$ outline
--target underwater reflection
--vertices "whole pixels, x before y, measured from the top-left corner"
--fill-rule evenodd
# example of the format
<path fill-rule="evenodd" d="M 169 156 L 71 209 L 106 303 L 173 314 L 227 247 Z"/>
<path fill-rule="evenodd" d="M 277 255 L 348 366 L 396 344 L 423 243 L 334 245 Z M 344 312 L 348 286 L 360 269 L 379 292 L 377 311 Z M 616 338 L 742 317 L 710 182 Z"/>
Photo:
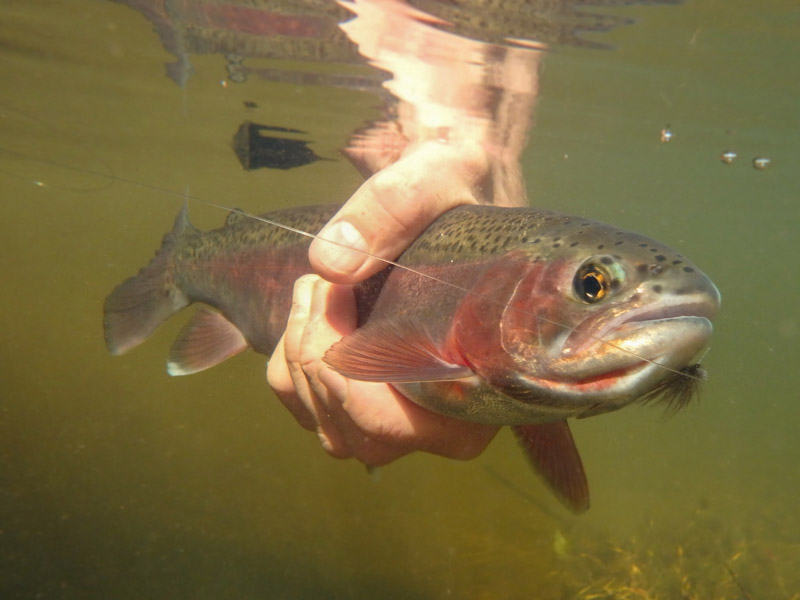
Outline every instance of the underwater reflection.
<path fill-rule="evenodd" d="M 366 6 L 391 18 L 410 18 L 431 24 L 458 36 L 499 46 L 538 47 L 542 45 L 567 45 L 601 48 L 609 47 L 590 35 L 633 23 L 630 17 L 596 12 L 582 0 L 504 0 L 500 2 L 469 0 L 456 3 L 442 0 L 373 0 L 343 1 L 297 0 L 278 2 L 266 0 L 166 0 L 112 0 L 137 10 L 152 22 L 164 48 L 176 58 L 166 65 L 167 74 L 179 85 L 184 86 L 193 73 L 192 54 L 219 54 L 225 56 L 230 80 L 240 82 L 254 74 L 275 81 L 350 87 L 358 89 L 377 87 L 374 75 L 364 77 L 348 75 L 344 72 L 314 72 L 286 69 L 261 69 L 245 64 L 249 59 L 262 58 L 340 65 L 361 63 L 359 54 L 338 24 L 350 17 L 349 11 L 360 12 Z M 632 4 L 631 0 L 605 0 L 603 6 Z M 673 4 L 677 0 L 662 0 L 654 3 Z"/>
<path fill-rule="evenodd" d="M 381 0 L 269 2 L 260 0 L 244 3 L 234 0 L 186 0 L 167 2 L 151 0 L 114 0 L 138 10 L 152 22 L 164 48 L 176 57 L 164 66 L 170 79 L 184 87 L 194 71 L 191 58 L 194 54 L 222 54 L 226 60 L 227 82 L 242 83 L 253 77 L 272 82 L 347 88 L 372 92 L 383 100 L 385 117 L 355 131 L 344 153 L 365 177 L 396 161 L 406 151 L 431 139 L 452 145 L 479 144 L 489 155 L 492 187 L 484 201 L 509 206 L 527 203 L 518 159 L 526 143 L 539 86 L 538 73 L 543 52 L 555 44 L 607 48 L 592 35 L 634 22 L 630 17 L 598 13 L 579 0 L 505 0 L 499 3 L 480 0 L 464 2 Z M 305 149 L 301 140 L 252 136 L 243 147 L 240 135 L 233 143 L 242 164 L 292 168 L 319 159 Z M 244 124 L 249 127 L 274 130 L 277 124 Z M 631 4 L 630 0 L 607 0 L 604 6 Z M 258 63 L 258 59 L 273 59 L 268 67 Z M 375 68 L 363 70 L 364 61 Z"/>
<path fill-rule="evenodd" d="M 518 206 L 527 204 L 519 158 L 526 142 L 538 89 L 538 69 L 545 45 L 529 39 L 524 47 L 509 47 L 467 38 L 444 30 L 449 23 L 400 2 L 355 1 L 343 4 L 357 16 L 340 26 L 370 64 L 392 75 L 383 85 L 394 98 L 385 108 L 386 118 L 371 124 L 354 135 L 344 153 L 365 176 L 381 170 L 428 141 L 435 141 L 463 151 L 466 156 L 479 151 L 490 165 L 482 201 L 505 206 Z"/>

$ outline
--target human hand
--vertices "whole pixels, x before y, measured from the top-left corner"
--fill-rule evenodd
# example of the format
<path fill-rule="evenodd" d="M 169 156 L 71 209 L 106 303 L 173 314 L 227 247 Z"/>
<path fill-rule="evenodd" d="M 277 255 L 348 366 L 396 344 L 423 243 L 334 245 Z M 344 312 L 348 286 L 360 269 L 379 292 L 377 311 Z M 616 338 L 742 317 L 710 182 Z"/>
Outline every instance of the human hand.
<path fill-rule="evenodd" d="M 456 458 L 471 458 L 482 452 L 498 428 L 452 420 L 423 409 L 399 394 L 391 385 L 347 380 L 327 366 L 321 358 L 330 346 L 356 327 L 356 309 L 350 288 L 332 284 L 357 284 L 387 266 L 381 259 L 395 260 L 439 215 L 460 204 L 477 203 L 520 206 L 527 202 L 519 161 L 527 134 L 531 111 L 538 89 L 537 76 L 540 53 L 518 48 L 495 53 L 491 45 L 467 40 L 435 28 L 418 11 L 403 15 L 405 4 L 348 3 L 348 8 L 358 16 L 340 26 L 372 64 L 394 75 L 384 86 L 398 99 L 393 118 L 352 139 L 344 153 L 368 178 L 311 244 L 309 258 L 314 271 L 326 279 L 303 277 L 297 283 L 287 329 L 270 362 L 267 380 L 301 425 L 318 432 L 324 448 L 335 457 L 353 456 L 369 465 L 382 465 L 416 449 Z"/>
<path fill-rule="evenodd" d="M 355 301 L 351 286 L 333 284 L 316 275 L 305 275 L 295 283 L 292 308 L 286 329 L 268 365 L 268 381 L 284 404 L 304 428 L 317 432 L 323 447 L 328 453 L 337 458 L 354 457 L 369 466 L 381 466 L 417 449 L 457 459 L 473 458 L 482 452 L 495 435 L 497 427 L 465 422 L 436 414 L 418 406 L 398 393 L 391 385 L 350 380 L 340 375 L 323 362 L 322 357 L 328 348 L 356 328 Z"/>
<path fill-rule="evenodd" d="M 353 195 L 312 242 L 308 256 L 315 271 L 329 281 L 342 284 L 358 283 L 387 266 L 380 258 L 394 260 L 439 216 L 451 208 L 461 204 L 490 202 L 484 190 L 491 189 L 488 157 L 479 144 L 451 144 L 436 140 L 429 140 L 406 148 L 401 159 L 372 175 Z"/>
<path fill-rule="evenodd" d="M 321 359 L 329 347 L 356 328 L 357 314 L 351 286 L 335 285 L 315 275 L 300 278 L 295 285 L 292 308 L 286 330 L 270 360 L 267 373 L 270 386 L 303 427 L 317 431 L 324 449 L 337 458 L 355 457 L 371 467 L 385 464 L 417 449 L 454 458 L 470 458 L 478 455 L 493 438 L 497 428 L 454 420 L 420 408 L 388 384 L 348 380 L 334 371 Z M 314 269 L 328 280 L 342 284 L 351 284 L 365 279 L 386 266 L 379 258 L 395 259 L 436 217 L 456 205 L 480 201 L 488 163 L 479 147 L 466 148 L 430 141 L 406 150 L 402 158 L 368 178 L 312 243 L 310 257 Z M 324 241 L 331 239 L 364 250 L 370 255 Z"/>

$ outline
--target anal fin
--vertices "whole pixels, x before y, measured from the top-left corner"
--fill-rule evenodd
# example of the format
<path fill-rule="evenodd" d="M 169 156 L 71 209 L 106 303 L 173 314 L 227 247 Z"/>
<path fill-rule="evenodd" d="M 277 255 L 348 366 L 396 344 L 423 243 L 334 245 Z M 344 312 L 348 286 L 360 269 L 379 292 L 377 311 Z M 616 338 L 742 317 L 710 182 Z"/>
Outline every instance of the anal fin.
<path fill-rule="evenodd" d="M 577 515 L 588 510 L 590 502 L 588 484 L 582 462 L 566 420 L 552 423 L 516 426 L 512 428 L 530 463 L 548 487 L 569 510 Z"/>
<path fill-rule="evenodd" d="M 174 376 L 193 374 L 216 365 L 247 348 L 248 342 L 238 328 L 220 313 L 200 308 L 183 329 L 171 348 L 167 364 L 167 372 Z"/>

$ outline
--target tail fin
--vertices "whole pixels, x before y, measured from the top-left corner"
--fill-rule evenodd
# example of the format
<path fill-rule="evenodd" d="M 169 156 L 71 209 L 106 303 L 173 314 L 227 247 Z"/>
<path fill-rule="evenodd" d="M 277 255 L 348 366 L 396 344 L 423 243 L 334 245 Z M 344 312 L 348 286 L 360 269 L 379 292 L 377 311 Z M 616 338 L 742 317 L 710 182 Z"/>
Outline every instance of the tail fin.
<path fill-rule="evenodd" d="M 185 205 L 175 220 L 172 231 L 164 236 L 161 247 L 149 264 L 136 275 L 128 279 L 116 287 L 106 299 L 104 305 L 104 333 L 107 346 L 112 355 L 123 354 L 141 343 L 154 332 L 156 328 L 173 314 L 190 303 L 189 299 L 176 285 L 174 279 L 174 256 L 177 243 L 183 233 L 194 228 L 189 221 L 187 208 Z"/>

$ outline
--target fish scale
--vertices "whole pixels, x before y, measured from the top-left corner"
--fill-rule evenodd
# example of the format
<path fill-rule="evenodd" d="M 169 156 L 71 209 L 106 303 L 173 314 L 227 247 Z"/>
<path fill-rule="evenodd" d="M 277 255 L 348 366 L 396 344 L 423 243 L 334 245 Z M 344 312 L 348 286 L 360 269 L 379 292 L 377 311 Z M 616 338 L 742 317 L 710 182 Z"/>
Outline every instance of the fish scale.
<path fill-rule="evenodd" d="M 507 250 L 514 245 L 525 242 L 543 228 L 558 222 L 569 223 L 571 219 L 545 211 L 539 211 L 526 208 L 505 208 L 499 215 L 493 207 L 473 206 L 468 213 L 459 211 L 450 211 L 433 223 L 428 229 L 404 254 L 404 259 L 410 264 L 417 260 L 423 262 L 431 260 L 450 259 L 454 257 L 468 260 L 473 258 L 490 256 Z"/>

